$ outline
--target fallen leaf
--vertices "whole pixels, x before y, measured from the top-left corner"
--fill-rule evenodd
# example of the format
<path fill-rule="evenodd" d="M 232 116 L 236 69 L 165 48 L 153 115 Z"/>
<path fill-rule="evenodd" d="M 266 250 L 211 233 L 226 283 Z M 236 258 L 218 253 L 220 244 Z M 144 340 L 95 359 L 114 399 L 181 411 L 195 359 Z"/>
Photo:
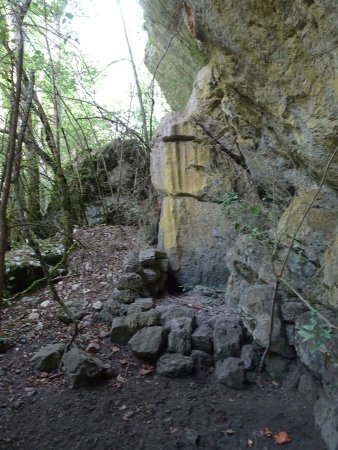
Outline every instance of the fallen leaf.
<path fill-rule="evenodd" d="M 144 365 L 140 371 L 139 370 L 140 375 L 148 375 L 154 373 L 155 369 L 153 366 L 149 365 Z"/>
<path fill-rule="evenodd" d="M 101 349 L 100 345 L 96 342 L 90 342 L 87 347 L 86 350 L 87 352 L 92 353 L 96 353 Z"/>
<path fill-rule="evenodd" d="M 230 435 L 234 434 L 236 432 L 232 429 L 230 428 L 226 430 L 225 433 L 229 434 Z"/>
<path fill-rule="evenodd" d="M 122 411 L 127 409 L 127 406 L 124 404 L 122 405 L 119 407 L 118 406 L 118 410 Z"/>
<path fill-rule="evenodd" d="M 127 379 L 122 376 L 119 374 L 116 379 L 117 382 L 122 383 L 126 383 Z"/>
<path fill-rule="evenodd" d="M 278 444 L 282 444 L 291 442 L 291 440 L 288 435 L 287 432 L 283 431 L 280 431 L 276 433 L 275 434 L 273 437 L 274 441 Z"/>
<path fill-rule="evenodd" d="M 120 351 L 121 350 L 117 347 L 114 347 L 113 345 L 112 349 L 112 353 L 114 354 Z"/>
<path fill-rule="evenodd" d="M 43 379 L 48 378 L 49 374 L 46 372 L 40 372 L 37 376 L 38 378 Z"/>
<path fill-rule="evenodd" d="M 121 365 L 126 365 L 130 362 L 126 359 L 120 359 L 119 362 Z"/>
<path fill-rule="evenodd" d="M 253 441 L 250 439 L 249 438 L 247 444 L 248 448 L 251 448 L 253 445 Z"/>
<path fill-rule="evenodd" d="M 265 429 L 261 431 L 261 434 L 265 436 L 269 437 L 273 436 L 273 433 L 269 428 L 265 427 L 267 428 L 263 428 Z"/>

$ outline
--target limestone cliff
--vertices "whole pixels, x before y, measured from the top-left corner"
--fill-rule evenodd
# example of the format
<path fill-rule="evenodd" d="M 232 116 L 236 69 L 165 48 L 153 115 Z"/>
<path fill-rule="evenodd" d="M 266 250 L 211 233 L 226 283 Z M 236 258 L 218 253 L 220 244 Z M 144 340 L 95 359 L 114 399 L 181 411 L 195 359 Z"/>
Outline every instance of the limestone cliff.
<path fill-rule="evenodd" d="M 162 0 L 141 0 L 145 13 L 145 22 L 150 38 L 146 61 L 160 84 L 174 111 L 164 118 L 155 137 L 151 160 L 152 181 L 163 197 L 159 244 L 170 256 L 172 268 L 180 283 L 205 284 L 227 287 L 227 300 L 238 306 L 254 337 L 258 326 L 263 334 L 269 312 L 264 285 L 273 285 L 286 257 L 291 240 L 295 237 L 283 275 L 294 288 L 334 320 L 338 307 L 338 166 L 337 109 L 338 87 L 338 3 L 334 0 L 182 0 L 168 2 Z M 330 363 L 323 368 L 323 361 L 309 362 L 308 349 L 296 333 L 308 320 L 296 294 L 286 288 L 279 291 L 281 336 L 274 349 L 278 353 L 286 355 L 286 343 L 296 348 L 301 360 L 321 380 L 325 395 L 331 395 L 328 381 L 337 370 L 333 362 L 338 356 L 333 348 L 329 356 Z M 325 437 L 330 449 L 338 447 L 338 431 Z M 328 424 L 321 414 L 322 408 L 317 406 L 317 421 L 324 431 Z M 330 412 L 333 423 L 338 414 L 338 407 Z"/>

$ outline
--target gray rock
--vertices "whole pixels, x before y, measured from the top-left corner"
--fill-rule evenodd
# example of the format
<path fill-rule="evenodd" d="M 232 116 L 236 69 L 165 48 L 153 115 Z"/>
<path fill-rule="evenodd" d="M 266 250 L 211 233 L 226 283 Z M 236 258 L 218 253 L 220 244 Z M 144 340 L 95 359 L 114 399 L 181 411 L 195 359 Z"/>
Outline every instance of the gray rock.
<path fill-rule="evenodd" d="M 312 402 L 316 400 L 318 398 L 319 390 L 319 385 L 318 383 L 313 376 L 309 373 L 303 373 L 305 374 L 301 375 L 299 380 L 298 387 L 299 392 L 301 393 L 303 397 Z"/>
<path fill-rule="evenodd" d="M 156 372 L 160 375 L 170 377 L 178 377 L 187 375 L 192 373 L 194 369 L 194 362 L 192 358 L 188 356 L 185 356 L 179 353 L 166 353 L 160 357 L 157 363 Z"/>
<path fill-rule="evenodd" d="M 201 370 L 206 370 L 213 366 L 213 357 L 209 354 L 199 350 L 193 350 L 190 355 L 194 362 L 196 369 Z"/>
<path fill-rule="evenodd" d="M 70 301 L 65 303 L 74 318 L 75 319 L 79 321 L 83 319 L 83 318 L 87 313 L 88 302 L 79 301 Z M 72 319 L 71 318 L 64 309 L 65 308 L 60 308 L 58 312 L 58 319 L 62 322 L 66 324 L 70 324 L 72 323 Z"/>
<path fill-rule="evenodd" d="M 265 348 L 269 339 L 270 320 L 271 312 L 271 304 L 274 293 L 274 287 L 266 285 L 253 285 L 255 286 L 250 286 L 245 290 L 240 299 L 240 304 L 241 316 L 245 326 L 253 337 L 254 340 L 260 347 Z M 278 343 L 281 337 L 281 322 L 276 312 L 274 318 L 272 344 Z"/>
<path fill-rule="evenodd" d="M 117 288 L 120 290 L 130 289 L 133 290 L 140 290 L 144 286 L 144 282 L 142 278 L 139 274 L 133 272 L 129 272 L 124 274 L 123 274 L 117 284 Z"/>
<path fill-rule="evenodd" d="M 184 433 L 185 441 L 190 445 L 197 445 L 199 440 L 199 435 L 196 430 L 190 429 L 186 429 Z"/>
<path fill-rule="evenodd" d="M 65 375 L 65 379 L 68 385 L 72 388 L 93 384 L 96 384 L 102 380 L 107 374 L 108 367 L 103 364 L 97 359 L 75 347 L 64 354 L 62 361 L 63 365 L 63 370 Z"/>
<path fill-rule="evenodd" d="M 161 277 L 161 272 L 152 268 L 144 268 L 141 273 L 142 277 L 145 282 L 145 283 L 150 284 L 154 283 L 160 279 Z"/>
<path fill-rule="evenodd" d="M 123 315 L 126 313 L 126 309 L 125 305 L 120 303 L 115 300 L 109 300 L 104 303 L 104 305 L 99 314 L 100 319 L 105 323 L 110 325 L 114 317 L 118 317 Z"/>
<path fill-rule="evenodd" d="M 258 366 L 259 362 L 259 355 L 256 347 L 252 344 L 247 344 L 242 346 L 241 351 L 240 358 L 243 363 L 243 365 L 246 370 L 250 370 L 254 369 Z"/>
<path fill-rule="evenodd" d="M 216 360 L 223 360 L 231 356 L 239 356 L 240 352 L 241 345 L 243 340 L 243 329 L 239 323 L 226 321 L 223 317 L 217 319 L 215 323 L 213 332 L 214 350 L 214 355 Z"/>
<path fill-rule="evenodd" d="M 130 321 L 125 317 L 118 317 L 113 319 L 113 320 L 110 332 L 111 341 L 120 344 L 124 345 L 128 343 L 129 339 L 135 334 L 138 329 L 136 325 L 135 328 L 132 327 Z"/>
<path fill-rule="evenodd" d="M 284 389 L 288 391 L 297 389 L 301 376 L 302 372 L 301 371 L 300 365 L 296 363 L 297 364 L 294 364 L 290 365 L 288 373 L 283 377 L 282 384 Z"/>
<path fill-rule="evenodd" d="M 51 344 L 41 349 L 36 353 L 33 356 L 30 361 L 35 370 L 43 371 L 48 373 L 56 369 L 60 366 L 61 361 L 65 348 L 65 344 L 61 343 L 57 343 L 55 344 Z"/>
<path fill-rule="evenodd" d="M 166 324 L 166 329 L 170 329 L 168 337 L 168 351 L 174 353 L 181 353 L 185 355 L 190 355 L 191 351 L 191 334 L 193 326 L 193 319 L 188 317 L 183 317 L 179 318 L 173 319 Z"/>
<path fill-rule="evenodd" d="M 316 425 L 319 427 L 322 437 L 326 444 L 328 450 L 337 450 L 338 446 L 338 430 L 337 426 L 338 420 L 338 401 L 324 396 L 320 396 L 322 397 L 315 403 L 314 408 L 314 413 Z"/>
<path fill-rule="evenodd" d="M 142 250 L 139 254 L 139 262 L 141 263 L 142 267 L 154 267 L 156 264 L 156 260 L 159 259 L 163 259 L 167 257 L 166 253 L 150 248 L 148 249 Z"/>
<path fill-rule="evenodd" d="M 128 314 L 142 312 L 148 311 L 154 307 L 154 302 L 152 298 L 137 298 L 128 308 Z"/>
<path fill-rule="evenodd" d="M 227 386 L 233 389 L 244 389 L 245 373 L 242 361 L 238 358 L 233 357 L 229 357 L 223 361 L 216 364 L 216 377 L 218 382 Z"/>
<path fill-rule="evenodd" d="M 298 317 L 303 313 L 307 311 L 307 309 L 305 305 L 301 302 L 295 300 L 293 301 L 285 301 L 281 303 L 281 313 L 284 320 L 285 321 L 291 323 L 295 323 Z"/>
<path fill-rule="evenodd" d="M 195 316 L 194 312 L 190 309 L 186 307 L 180 306 L 174 306 L 160 305 L 155 308 L 155 310 L 159 312 L 162 324 L 165 325 L 170 321 L 177 318 L 183 317 L 187 317 L 194 318 Z M 192 323 L 195 323 L 195 319 L 194 322 Z"/>
<path fill-rule="evenodd" d="M 213 332 L 211 328 L 207 325 L 202 324 L 204 325 L 201 325 L 196 329 L 192 335 L 192 348 L 194 349 L 204 351 L 202 352 L 212 353 L 213 349 Z"/>
<path fill-rule="evenodd" d="M 289 365 L 291 364 L 291 360 L 282 356 L 275 354 L 272 353 L 267 356 L 265 363 L 265 368 L 268 374 L 273 378 L 279 380 L 285 376 L 289 369 Z"/>
<path fill-rule="evenodd" d="M 169 268 L 169 260 L 166 258 L 162 259 L 159 259 L 157 263 L 157 266 L 160 271 L 164 273 L 167 273 Z"/>
<path fill-rule="evenodd" d="M 141 268 L 140 261 L 139 263 L 138 255 L 134 252 L 129 252 L 125 257 L 123 261 L 123 270 L 126 272 L 134 272 L 138 273 L 138 272 Z"/>
<path fill-rule="evenodd" d="M 129 344 L 134 354 L 139 357 L 143 358 L 152 359 L 156 358 L 162 349 L 164 344 L 165 332 L 164 328 L 160 326 L 154 326 L 141 329 L 129 340 Z"/>
<path fill-rule="evenodd" d="M 288 345 L 293 346 L 295 345 L 295 325 L 291 324 L 289 324 L 285 326 L 285 330 L 286 338 Z"/>
<path fill-rule="evenodd" d="M 158 312 L 154 309 L 151 310 L 134 314 L 127 316 L 127 318 L 132 326 L 136 327 L 139 329 L 145 327 L 149 327 L 161 325 L 160 316 Z"/>
<path fill-rule="evenodd" d="M 122 290 L 118 289 L 114 289 L 113 292 L 113 300 L 117 300 L 116 301 L 124 304 L 128 304 L 133 303 L 136 298 L 139 297 L 139 293 L 137 291 L 129 289 Z"/>

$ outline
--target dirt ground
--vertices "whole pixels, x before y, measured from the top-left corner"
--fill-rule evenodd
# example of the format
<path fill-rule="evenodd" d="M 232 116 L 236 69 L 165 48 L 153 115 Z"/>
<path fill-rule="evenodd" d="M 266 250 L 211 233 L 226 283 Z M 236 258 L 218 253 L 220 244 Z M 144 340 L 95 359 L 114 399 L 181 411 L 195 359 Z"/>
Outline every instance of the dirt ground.
<path fill-rule="evenodd" d="M 52 303 L 46 287 L 19 301 L 4 311 L 1 335 L 16 339 L 16 346 L 0 356 L 0 450 L 70 450 L 173 449 L 244 450 L 248 448 L 263 450 L 286 448 L 290 450 L 326 450 L 316 429 L 311 412 L 313 407 L 296 392 L 288 391 L 266 375 L 253 373 L 245 390 L 235 391 L 217 383 L 212 372 L 198 373 L 186 378 L 168 379 L 154 374 L 151 366 L 135 358 L 127 348 L 114 345 L 109 341 L 109 328 L 100 321 L 98 312 L 92 307 L 95 301 L 108 299 L 122 269 L 122 261 L 128 249 L 139 249 L 136 228 L 102 226 L 79 231 L 77 236 L 84 246 L 77 249 L 70 259 L 68 275 L 56 285 L 63 299 L 83 302 L 86 306 L 86 314 L 81 323 L 79 336 L 76 343 L 80 348 L 89 350 L 113 367 L 117 376 L 98 386 L 71 390 L 65 385 L 62 373 L 38 373 L 31 368 L 29 360 L 33 353 L 48 343 L 67 341 L 70 335 L 70 327 L 60 322 L 57 317 L 58 307 Z M 274 433 L 285 430 L 292 442 L 277 444 L 266 429 Z M 190 302 L 186 294 L 165 296 L 158 302 Z M 202 314 L 213 316 L 222 307 L 206 304 Z"/>

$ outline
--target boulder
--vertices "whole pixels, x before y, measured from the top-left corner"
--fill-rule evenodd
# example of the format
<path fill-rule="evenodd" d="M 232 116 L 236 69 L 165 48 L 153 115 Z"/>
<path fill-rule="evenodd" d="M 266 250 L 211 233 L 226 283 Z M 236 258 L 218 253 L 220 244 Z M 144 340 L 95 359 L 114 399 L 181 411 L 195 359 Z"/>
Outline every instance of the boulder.
<path fill-rule="evenodd" d="M 192 348 L 196 350 L 200 350 L 204 352 L 211 353 L 212 353 L 213 349 L 213 332 L 211 328 L 207 325 L 203 325 L 198 326 L 197 328 L 192 335 Z"/>
<path fill-rule="evenodd" d="M 160 279 L 161 277 L 161 272 L 152 268 L 144 268 L 141 273 L 143 279 L 146 284 L 150 284 L 154 283 Z"/>
<path fill-rule="evenodd" d="M 104 378 L 108 375 L 109 366 L 103 364 L 102 362 L 81 350 L 75 347 L 74 347 L 65 353 L 62 360 L 63 370 L 67 384 L 72 388 L 99 383 Z"/>
<path fill-rule="evenodd" d="M 65 343 L 57 343 L 55 344 L 50 344 L 44 347 L 34 354 L 30 361 L 35 370 L 46 372 L 51 372 L 56 369 L 59 368 L 65 348 Z"/>
<path fill-rule="evenodd" d="M 168 337 L 168 346 L 167 348 L 168 352 L 176 353 L 180 353 L 184 355 L 190 355 L 191 351 L 191 336 L 193 325 L 193 319 L 188 317 L 183 317 L 179 318 L 173 319 L 166 324 L 166 329 L 170 329 Z"/>
<path fill-rule="evenodd" d="M 123 345 L 127 344 L 130 338 L 135 334 L 138 329 L 138 323 L 134 324 L 126 317 L 118 317 L 113 319 L 113 320 L 110 332 L 110 337 L 112 342 L 117 343 Z"/>
<path fill-rule="evenodd" d="M 148 311 L 154 307 L 154 302 L 152 298 L 137 298 L 133 303 L 129 305 L 128 310 L 128 314 L 142 312 Z"/>
<path fill-rule="evenodd" d="M 192 358 L 188 356 L 185 356 L 179 353 L 166 353 L 161 356 L 157 362 L 156 369 L 157 374 L 168 377 L 177 377 L 184 376 L 188 375 L 192 373 L 194 369 L 194 362 Z"/>
<path fill-rule="evenodd" d="M 135 355 L 141 358 L 151 359 L 155 359 L 158 355 L 162 349 L 164 344 L 165 332 L 164 328 L 160 326 L 155 326 L 151 327 L 147 327 L 140 330 L 129 340 L 129 344 L 132 350 Z"/>
<path fill-rule="evenodd" d="M 221 362 L 217 362 L 216 367 L 216 377 L 218 382 L 227 386 L 233 389 L 244 389 L 245 373 L 244 368 L 241 359 L 233 357 L 230 357 Z"/>
<path fill-rule="evenodd" d="M 245 290 L 240 299 L 240 304 L 241 316 L 244 324 L 252 336 L 255 342 L 261 347 L 265 348 L 268 342 L 269 334 L 271 311 L 271 303 L 273 298 L 274 292 L 273 286 L 256 284 L 258 285 L 250 286 Z M 280 341 L 281 337 L 282 324 L 278 316 L 278 312 L 276 307 L 276 311 L 274 318 L 272 340 L 272 344 L 276 344 Z"/>
<path fill-rule="evenodd" d="M 157 266 L 156 265 L 156 260 L 159 259 L 165 259 L 167 256 L 165 252 L 159 251 L 152 248 L 148 248 L 150 249 L 145 249 L 140 252 L 139 255 L 139 261 L 144 268 Z"/>
<path fill-rule="evenodd" d="M 214 327 L 213 333 L 214 351 L 214 356 L 216 360 L 223 360 L 231 356 L 239 356 L 240 352 L 241 345 L 243 341 L 243 329 L 239 323 L 227 321 L 222 317 L 221 317 L 216 320 Z"/>

